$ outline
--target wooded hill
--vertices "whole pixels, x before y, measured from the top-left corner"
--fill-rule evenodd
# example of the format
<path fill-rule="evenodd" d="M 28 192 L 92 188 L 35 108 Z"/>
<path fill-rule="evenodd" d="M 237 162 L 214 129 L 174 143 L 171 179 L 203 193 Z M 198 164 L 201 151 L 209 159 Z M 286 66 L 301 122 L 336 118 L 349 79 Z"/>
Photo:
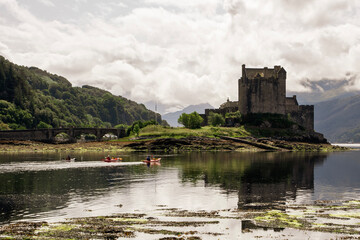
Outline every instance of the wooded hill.
<path fill-rule="evenodd" d="M 155 119 L 155 112 L 149 110 L 142 104 L 137 103 L 120 96 L 114 96 L 109 92 L 92 86 L 72 87 L 71 83 L 63 77 L 49 73 L 35 67 L 26 67 L 17 65 L 0 56 L 0 129 L 30 129 L 38 127 L 54 127 L 54 128 L 71 126 L 82 127 L 111 127 L 120 124 L 130 125 L 135 121 L 140 120 L 147 121 Z M 161 123 L 161 115 L 157 113 L 157 121 Z"/>

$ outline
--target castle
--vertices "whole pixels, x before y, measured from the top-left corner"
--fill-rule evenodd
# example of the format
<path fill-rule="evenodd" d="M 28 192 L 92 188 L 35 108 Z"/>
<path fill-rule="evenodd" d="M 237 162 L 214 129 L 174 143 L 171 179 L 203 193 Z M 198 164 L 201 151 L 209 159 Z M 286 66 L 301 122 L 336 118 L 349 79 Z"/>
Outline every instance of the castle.
<path fill-rule="evenodd" d="M 221 105 L 219 109 L 205 109 L 205 123 L 207 123 L 207 117 L 211 111 L 224 115 L 228 112 L 240 111 L 243 116 L 250 113 L 269 113 L 287 115 L 295 122 L 302 126 L 306 129 L 312 131 L 314 130 L 314 105 L 299 105 L 295 95 L 291 97 L 286 97 L 286 72 L 284 68 L 280 66 L 274 66 L 274 68 L 248 68 L 244 65 L 242 65 L 242 75 L 238 82 L 238 101 L 231 102 L 229 100 Z"/>

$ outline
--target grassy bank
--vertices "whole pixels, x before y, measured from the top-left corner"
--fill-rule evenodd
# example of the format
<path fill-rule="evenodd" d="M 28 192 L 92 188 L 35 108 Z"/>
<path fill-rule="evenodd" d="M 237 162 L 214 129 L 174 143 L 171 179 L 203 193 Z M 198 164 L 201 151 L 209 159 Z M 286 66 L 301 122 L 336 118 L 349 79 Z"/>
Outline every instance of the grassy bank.
<path fill-rule="evenodd" d="M 217 127 L 203 127 L 199 129 L 176 128 L 164 127 L 157 125 L 150 125 L 140 130 L 139 136 L 132 135 L 121 139 L 108 141 L 94 142 L 83 142 L 68 144 L 50 144 L 27 141 L 0 141 L 0 152 L 71 152 L 94 151 L 112 152 L 117 151 L 136 151 L 149 152 L 147 151 L 168 152 L 197 151 L 333 151 L 346 150 L 345 148 L 335 147 L 327 143 L 313 143 L 305 141 L 312 138 L 307 133 L 302 131 L 291 131 L 287 129 L 268 128 L 266 129 L 258 127 L 246 127 L 242 126 L 237 128 Z"/>
<path fill-rule="evenodd" d="M 251 136 L 251 133 L 249 132 L 242 126 L 238 128 L 218 127 L 214 127 L 206 126 L 199 129 L 189 129 L 181 127 L 175 128 L 167 127 L 163 127 L 159 125 L 151 125 L 141 129 L 139 136 L 143 138 L 177 138 L 175 139 L 190 137 L 205 137 L 214 138 L 220 136 L 243 137 Z M 131 139 L 134 135 L 130 137 Z"/>
<path fill-rule="evenodd" d="M 291 138 L 298 137 L 300 138 L 310 133 L 303 130 L 297 130 L 286 128 L 267 128 L 252 126 L 228 127 L 216 127 L 206 126 L 199 129 L 190 129 L 182 127 L 165 127 L 158 125 L 150 125 L 140 130 L 138 138 L 133 134 L 127 138 L 121 139 L 122 141 L 131 139 L 132 140 L 150 139 L 161 138 L 173 138 L 177 139 L 191 137 L 201 137 L 216 138 L 220 136 L 233 137 L 243 137 L 266 138 Z"/>

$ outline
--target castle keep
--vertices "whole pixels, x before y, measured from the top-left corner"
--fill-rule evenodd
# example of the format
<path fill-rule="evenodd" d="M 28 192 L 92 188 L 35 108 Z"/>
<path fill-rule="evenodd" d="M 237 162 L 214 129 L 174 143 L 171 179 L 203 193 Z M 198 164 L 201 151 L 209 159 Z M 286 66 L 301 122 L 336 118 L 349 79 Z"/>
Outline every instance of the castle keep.
<path fill-rule="evenodd" d="M 251 113 L 266 113 L 281 114 L 290 116 L 292 120 L 308 130 L 314 130 L 314 105 L 299 105 L 295 95 L 292 97 L 286 97 L 286 72 L 284 68 L 280 66 L 276 66 L 273 68 L 248 68 L 244 65 L 242 65 L 242 75 L 238 82 L 238 102 L 232 102 L 228 101 L 220 106 L 220 108 L 212 110 L 208 109 L 204 110 L 207 117 L 211 111 L 225 115 L 226 112 L 231 112 L 239 110 L 242 115 L 245 115 Z"/>
<path fill-rule="evenodd" d="M 273 113 L 286 115 L 290 115 L 291 119 L 308 130 L 314 130 L 314 105 L 299 105 L 295 95 L 292 97 L 286 97 L 286 70 L 280 66 L 276 66 L 272 69 L 266 67 L 261 69 L 255 68 L 247 68 L 244 64 L 242 67 L 242 76 L 238 82 L 238 100 L 238 108 L 241 114 L 256 113 Z"/>

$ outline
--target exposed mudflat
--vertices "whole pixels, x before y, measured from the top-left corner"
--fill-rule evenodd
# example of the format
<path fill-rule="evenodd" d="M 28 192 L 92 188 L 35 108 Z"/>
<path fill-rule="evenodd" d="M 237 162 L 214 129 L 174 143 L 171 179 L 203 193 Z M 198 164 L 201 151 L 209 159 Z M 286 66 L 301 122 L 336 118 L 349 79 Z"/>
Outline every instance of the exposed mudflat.
<path fill-rule="evenodd" d="M 318 237 L 322 239 L 360 239 L 360 200 L 351 201 L 316 201 L 311 205 L 290 205 L 280 202 L 268 208 L 260 203 L 241 206 L 237 209 L 226 209 L 215 211 L 190 211 L 174 208 L 169 208 L 161 205 L 153 214 L 135 213 L 125 213 L 109 216 L 78 218 L 69 219 L 65 222 L 50 223 L 46 222 L 19 222 L 0 226 L 0 238 L 17 239 L 113 239 L 121 238 L 152 239 L 232 239 L 234 235 L 231 231 L 232 226 L 239 226 L 241 231 L 235 234 L 248 239 L 261 238 L 268 239 L 269 237 L 277 239 L 296 239 Z"/>

